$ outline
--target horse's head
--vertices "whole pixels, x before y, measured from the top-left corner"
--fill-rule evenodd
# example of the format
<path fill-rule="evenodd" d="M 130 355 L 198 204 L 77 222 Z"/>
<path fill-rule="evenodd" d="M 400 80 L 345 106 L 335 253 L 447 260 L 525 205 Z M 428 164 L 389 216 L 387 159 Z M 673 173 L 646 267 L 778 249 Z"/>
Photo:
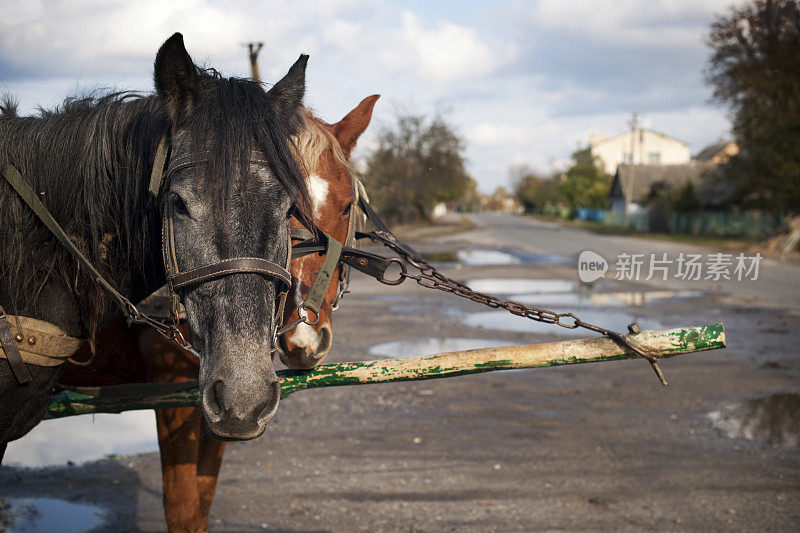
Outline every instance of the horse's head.
<path fill-rule="evenodd" d="M 277 408 L 281 387 L 273 365 L 274 337 L 282 293 L 286 288 L 279 272 L 288 264 L 289 222 L 295 207 L 309 206 L 305 180 L 293 156 L 291 138 L 300 119 L 307 56 L 301 56 L 286 76 L 266 92 L 255 82 L 239 79 L 224 79 L 215 73 L 197 70 L 185 49 L 179 33 L 163 44 L 155 60 L 155 84 L 172 120 L 170 160 L 161 194 L 166 206 L 164 217 L 164 264 L 184 305 L 192 343 L 201 356 L 199 378 L 203 412 L 211 432 L 224 439 L 251 439 L 260 435 Z M 255 258 L 236 263 L 225 262 L 233 258 Z M 202 267 L 211 267 L 212 275 L 204 277 Z M 175 271 L 185 274 L 179 284 Z M 196 271 L 196 279 L 185 275 Z"/>
<path fill-rule="evenodd" d="M 296 139 L 297 148 L 308 173 L 308 186 L 311 197 L 313 221 L 320 229 L 343 244 L 354 229 L 355 220 L 351 215 L 357 211 L 355 183 L 350 174 L 349 157 L 358 139 L 370 122 L 373 108 L 379 96 L 374 95 L 364 99 L 359 105 L 336 124 L 329 125 L 314 117 L 306 110 L 303 114 L 304 120 Z M 284 363 L 291 368 L 314 368 L 327 354 L 332 344 L 331 312 L 339 291 L 341 263 L 334 273 L 333 281 L 327 290 L 315 324 L 301 323 L 280 337 L 279 341 L 281 357 Z M 307 294 L 324 259 L 319 254 L 309 254 L 293 260 L 291 265 L 292 287 L 285 307 L 284 320 L 287 324 L 299 317 L 300 307 Z M 293 227 L 302 227 L 298 220 L 293 220 Z M 316 317 L 310 316 L 308 321 L 314 321 Z"/>

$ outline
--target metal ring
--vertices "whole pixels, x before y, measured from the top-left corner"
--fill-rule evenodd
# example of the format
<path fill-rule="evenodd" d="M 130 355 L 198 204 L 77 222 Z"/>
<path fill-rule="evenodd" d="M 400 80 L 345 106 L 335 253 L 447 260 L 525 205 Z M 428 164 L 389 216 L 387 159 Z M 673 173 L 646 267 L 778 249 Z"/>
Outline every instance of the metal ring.
<path fill-rule="evenodd" d="M 383 276 L 388 269 L 388 265 L 387 267 L 378 279 L 378 281 L 387 285 L 394 286 L 401 284 L 405 279 L 405 275 L 407 272 L 406 266 L 404 261 L 398 258 L 387 258 L 388 263 L 396 263 L 400 265 L 401 271 L 397 280 L 388 280 Z"/>
<path fill-rule="evenodd" d="M 142 314 L 136 306 L 130 301 L 125 302 L 128 308 L 128 318 L 134 322 L 138 322 L 141 320 Z"/>
<path fill-rule="evenodd" d="M 316 318 L 313 322 L 308 322 L 308 313 L 310 310 L 305 306 L 305 302 L 298 307 L 298 316 L 302 321 L 304 323 L 308 325 L 315 325 L 320 321 L 320 316 L 318 312 L 317 313 L 311 312 L 315 314 Z M 306 315 L 304 316 L 300 314 L 301 311 L 305 311 Z"/>

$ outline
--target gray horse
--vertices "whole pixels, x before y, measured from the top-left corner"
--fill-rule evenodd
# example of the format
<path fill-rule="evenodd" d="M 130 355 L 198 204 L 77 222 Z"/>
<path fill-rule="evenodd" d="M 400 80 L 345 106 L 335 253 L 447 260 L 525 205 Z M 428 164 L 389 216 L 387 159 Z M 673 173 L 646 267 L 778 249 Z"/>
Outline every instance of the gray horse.
<path fill-rule="evenodd" d="M 67 100 L 59 109 L 32 117 L 19 117 L 7 102 L 0 111 L 0 165 L 13 164 L 81 251 L 112 285 L 134 302 L 166 283 L 168 268 L 191 272 L 235 258 L 249 258 L 250 267 L 217 272 L 200 283 L 187 283 L 176 291 L 185 305 L 192 342 L 201 359 L 200 381 L 205 419 L 212 434 L 223 439 L 250 439 L 259 436 L 278 405 L 280 387 L 272 362 L 279 296 L 284 282 L 262 269 L 263 264 L 286 265 L 290 215 L 307 213 L 308 199 L 304 178 L 294 160 L 290 137 L 296 132 L 305 86 L 306 55 L 301 57 L 284 78 L 267 91 L 254 81 L 221 77 L 216 71 L 197 69 L 184 47 L 182 35 L 174 34 L 157 52 L 154 71 L 156 94 L 149 97 L 120 92 L 97 98 Z M 0 303 L 8 313 L 50 322 L 71 336 L 92 340 L 101 327 L 119 314 L 108 295 L 53 236 L 9 184 L 0 179 Z M 64 367 L 26 366 L 32 381 L 21 386 L 4 358 L 0 362 L 0 459 L 7 443 L 26 434 L 42 419 L 51 392 Z M 170 147 L 166 182 L 156 197 L 147 188 L 161 139 Z M 162 224 L 170 225 L 172 238 L 167 268 L 162 253 Z"/>

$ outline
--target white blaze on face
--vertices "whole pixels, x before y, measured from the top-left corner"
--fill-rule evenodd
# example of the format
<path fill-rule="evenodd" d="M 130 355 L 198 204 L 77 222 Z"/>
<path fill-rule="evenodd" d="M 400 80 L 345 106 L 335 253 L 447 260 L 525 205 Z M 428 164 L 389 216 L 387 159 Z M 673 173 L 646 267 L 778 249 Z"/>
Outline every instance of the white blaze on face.
<path fill-rule="evenodd" d="M 319 335 L 313 327 L 304 323 L 299 323 L 288 338 L 289 341 L 296 345 L 304 348 L 311 353 L 315 352 L 319 346 L 321 340 Z"/>
<path fill-rule="evenodd" d="M 327 201 L 329 187 L 329 183 L 318 175 L 314 174 L 308 178 L 308 187 L 311 197 L 313 205 L 313 216 L 316 220 L 320 217 L 320 213 Z"/>
<path fill-rule="evenodd" d="M 313 215 L 314 219 L 318 220 L 322 210 L 327 202 L 329 189 L 329 183 L 317 174 L 312 174 L 308 179 L 308 188 L 313 206 Z M 321 337 L 313 327 L 304 323 L 300 323 L 295 328 L 293 332 L 287 336 L 287 340 L 296 345 L 304 348 L 310 353 L 314 353 L 317 349 L 321 341 Z M 303 300 L 299 284 L 297 284 L 295 298 L 299 306 Z M 303 260 L 301 257 L 300 264 L 297 274 L 298 279 L 303 279 Z"/>

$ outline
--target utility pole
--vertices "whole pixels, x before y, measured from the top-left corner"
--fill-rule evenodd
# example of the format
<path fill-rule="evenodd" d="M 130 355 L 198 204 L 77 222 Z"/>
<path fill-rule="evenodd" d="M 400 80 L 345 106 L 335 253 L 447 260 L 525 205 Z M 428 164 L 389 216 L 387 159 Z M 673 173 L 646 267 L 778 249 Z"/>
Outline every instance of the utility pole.
<path fill-rule="evenodd" d="M 638 112 L 633 112 L 631 119 L 628 120 L 628 125 L 630 126 L 631 136 L 629 158 L 629 163 L 634 164 L 635 143 L 635 139 L 636 133 L 639 127 Z"/>
<path fill-rule="evenodd" d="M 638 112 L 633 112 L 632 116 L 628 123 L 631 133 L 629 158 L 630 170 L 628 182 L 623 185 L 627 185 L 623 190 L 632 190 L 632 186 L 635 181 L 635 175 L 634 156 L 636 132 L 639 125 L 638 116 Z M 625 211 L 626 215 L 628 211 L 628 199 L 626 199 Z"/>
<path fill-rule="evenodd" d="M 257 59 L 259 53 L 263 46 L 263 42 L 253 43 L 252 42 L 248 44 L 249 57 L 251 69 L 251 78 L 256 81 L 261 82 Z"/>

